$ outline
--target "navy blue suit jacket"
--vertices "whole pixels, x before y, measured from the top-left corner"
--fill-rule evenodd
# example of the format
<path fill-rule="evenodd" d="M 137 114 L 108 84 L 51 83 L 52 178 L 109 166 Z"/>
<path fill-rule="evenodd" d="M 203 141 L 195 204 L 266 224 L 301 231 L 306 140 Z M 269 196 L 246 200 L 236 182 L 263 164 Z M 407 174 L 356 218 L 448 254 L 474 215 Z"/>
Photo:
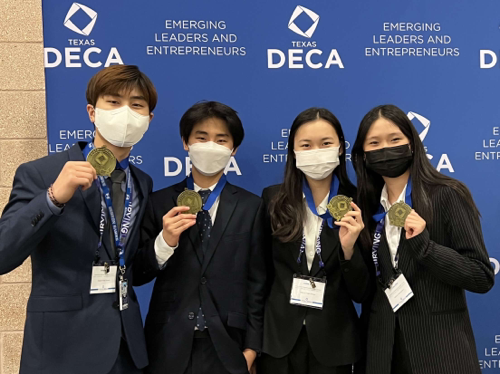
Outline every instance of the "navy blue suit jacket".
<path fill-rule="evenodd" d="M 16 172 L 11 195 L 0 222 L 0 275 L 10 272 L 31 256 L 33 275 L 32 289 L 28 304 L 20 374 L 57 374 L 107 374 L 117 359 L 122 335 L 127 341 L 131 355 L 137 367 L 143 369 L 148 363 L 145 340 L 138 302 L 133 289 L 129 286 L 129 308 L 121 313 L 116 307 L 117 294 L 89 295 L 92 265 L 99 238 L 98 223 L 101 203 L 99 190 L 95 182 L 86 192 L 78 189 L 60 215 L 53 214 L 49 207 L 46 194 L 47 188 L 55 181 L 67 161 L 84 161 L 82 150 L 86 143 L 78 143 L 66 152 L 56 154 L 21 165 Z M 127 270 L 125 276 L 132 285 L 134 268 L 132 261 L 138 248 L 140 223 L 152 188 L 152 179 L 134 166 L 130 165 L 140 196 L 140 209 L 126 247 L 125 257 Z M 113 251 L 100 250 L 103 261 Z"/>

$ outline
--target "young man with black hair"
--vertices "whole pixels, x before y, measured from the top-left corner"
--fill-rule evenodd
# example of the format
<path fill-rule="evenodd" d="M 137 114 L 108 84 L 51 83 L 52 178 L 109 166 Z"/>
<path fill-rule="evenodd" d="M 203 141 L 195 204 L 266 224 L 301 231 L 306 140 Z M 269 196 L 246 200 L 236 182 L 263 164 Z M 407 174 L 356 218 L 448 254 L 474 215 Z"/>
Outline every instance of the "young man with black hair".
<path fill-rule="evenodd" d="M 139 245 L 139 225 L 144 214 L 148 197 L 152 189 L 152 181 L 149 176 L 128 162 L 131 147 L 141 139 L 148 128 L 157 102 L 157 93 L 150 79 L 134 65 L 114 65 L 98 72 L 89 82 L 87 88 L 87 110 L 90 120 L 96 126 L 95 137 L 91 143 L 77 143 L 68 150 L 21 165 L 15 175 L 11 196 L 0 220 L 0 274 L 10 272 L 31 256 L 33 278 L 31 294 L 28 302 L 20 374 L 139 374 L 148 363 L 147 354 L 139 306 L 132 286 L 134 271 L 133 261 Z"/>
<path fill-rule="evenodd" d="M 137 277 L 135 282 L 146 283 L 157 277 L 146 322 L 146 337 L 150 362 L 148 373 L 191 374 L 247 374 L 261 348 L 266 275 L 262 239 L 263 212 L 260 197 L 227 182 L 224 170 L 231 158 L 236 152 L 244 137 L 242 124 L 236 112 L 226 105 L 214 101 L 197 103 L 185 113 L 180 122 L 181 139 L 193 165 L 191 175 L 181 182 L 152 194 L 142 227 L 141 248 L 144 263 L 142 277 Z"/>

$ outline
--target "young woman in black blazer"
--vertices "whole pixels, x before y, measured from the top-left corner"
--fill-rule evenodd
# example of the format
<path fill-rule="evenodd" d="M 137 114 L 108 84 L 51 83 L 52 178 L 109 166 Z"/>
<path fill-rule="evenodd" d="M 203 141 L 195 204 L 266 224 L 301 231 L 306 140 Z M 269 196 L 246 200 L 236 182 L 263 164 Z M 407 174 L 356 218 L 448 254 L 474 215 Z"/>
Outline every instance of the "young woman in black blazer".
<path fill-rule="evenodd" d="M 360 251 L 355 243 L 363 227 L 361 212 L 354 203 L 345 205 L 352 209 L 337 223 L 327 211 L 327 204 L 333 196 L 340 194 L 355 198 L 356 190 L 347 177 L 345 156 L 344 137 L 340 123 L 334 115 L 326 109 L 311 108 L 298 115 L 290 130 L 288 154 L 283 184 L 269 187 L 264 190 L 263 197 L 266 206 L 269 250 L 272 257 L 269 262 L 270 292 L 265 306 L 263 351 L 259 373 L 278 374 L 282 373 L 313 374 L 351 374 L 352 366 L 361 356 L 361 348 L 358 326 L 358 317 L 352 301 L 362 302 L 369 293 L 369 273 Z M 322 309 L 298 305 L 296 298 L 291 296 L 293 279 L 301 276 L 309 281 L 312 276 L 311 288 L 326 280 Z"/>
<path fill-rule="evenodd" d="M 392 105 L 382 105 L 371 110 L 362 120 L 352 152 L 358 183 L 358 200 L 366 227 L 360 236 L 365 257 L 373 276 L 373 294 L 363 303 L 362 318 L 367 330 L 366 362 L 356 369 L 362 374 L 469 374 L 480 373 L 474 338 L 466 303 L 465 290 L 483 294 L 493 287 L 494 275 L 483 240 L 478 210 L 467 187 L 462 183 L 437 172 L 428 160 L 419 135 L 404 112 Z M 390 303 L 388 294 L 395 292 L 398 288 L 404 291 Z"/>

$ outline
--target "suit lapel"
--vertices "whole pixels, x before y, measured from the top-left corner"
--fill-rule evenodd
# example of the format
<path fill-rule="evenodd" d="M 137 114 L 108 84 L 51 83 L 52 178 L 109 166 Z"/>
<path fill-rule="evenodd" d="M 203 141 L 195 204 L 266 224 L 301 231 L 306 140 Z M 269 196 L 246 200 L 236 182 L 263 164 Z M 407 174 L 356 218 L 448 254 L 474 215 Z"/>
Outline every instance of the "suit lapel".
<path fill-rule="evenodd" d="M 90 188 L 84 191 L 80 188 L 78 188 L 79 194 L 83 199 L 86 206 L 89 220 L 92 224 L 97 233 L 99 232 L 98 227 L 99 223 L 100 203 L 100 192 L 95 181 Z M 82 151 L 85 147 L 87 143 L 83 142 L 79 142 L 69 149 L 69 157 L 70 161 L 85 161 Z"/>
<path fill-rule="evenodd" d="M 194 250 L 201 265 L 203 262 L 203 252 L 201 246 L 201 239 L 197 223 L 195 225 L 189 228 L 186 233 L 188 236 L 192 244 Z M 177 206 L 177 201 L 178 195 L 184 191 L 187 187 L 186 179 L 179 183 L 175 187 L 176 194 L 172 198 L 175 206 Z"/>
<path fill-rule="evenodd" d="M 408 270 L 410 258 L 411 257 L 406 254 L 404 249 L 406 244 L 406 233 L 404 229 L 402 229 L 399 244 L 398 250 L 399 262 L 398 266 L 400 270 L 404 272 L 406 270 Z"/>
<path fill-rule="evenodd" d="M 325 265 L 329 259 L 335 251 L 339 243 L 338 236 L 338 230 L 331 229 L 326 222 L 320 237 L 321 243 L 321 256 Z M 321 269 L 319 263 L 319 257 L 316 253 L 314 259 L 311 269 L 310 273 L 313 277 L 317 276 Z"/>
<path fill-rule="evenodd" d="M 233 213 L 237 205 L 238 200 L 237 191 L 231 184 L 227 183 L 220 196 L 219 206 L 217 210 L 215 222 L 210 234 L 210 239 L 207 250 L 203 258 L 202 273 L 204 273 L 223 235 Z"/>

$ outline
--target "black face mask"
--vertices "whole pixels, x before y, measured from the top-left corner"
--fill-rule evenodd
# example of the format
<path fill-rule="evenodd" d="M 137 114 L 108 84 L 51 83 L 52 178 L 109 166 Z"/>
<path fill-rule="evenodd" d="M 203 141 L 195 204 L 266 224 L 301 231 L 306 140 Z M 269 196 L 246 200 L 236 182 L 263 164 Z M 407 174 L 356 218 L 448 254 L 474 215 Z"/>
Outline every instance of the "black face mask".
<path fill-rule="evenodd" d="M 412 152 L 409 144 L 393 147 L 388 147 L 372 151 L 365 152 L 366 162 L 366 167 L 379 175 L 391 178 L 395 178 L 401 176 L 409 167 L 413 158 Z"/>

